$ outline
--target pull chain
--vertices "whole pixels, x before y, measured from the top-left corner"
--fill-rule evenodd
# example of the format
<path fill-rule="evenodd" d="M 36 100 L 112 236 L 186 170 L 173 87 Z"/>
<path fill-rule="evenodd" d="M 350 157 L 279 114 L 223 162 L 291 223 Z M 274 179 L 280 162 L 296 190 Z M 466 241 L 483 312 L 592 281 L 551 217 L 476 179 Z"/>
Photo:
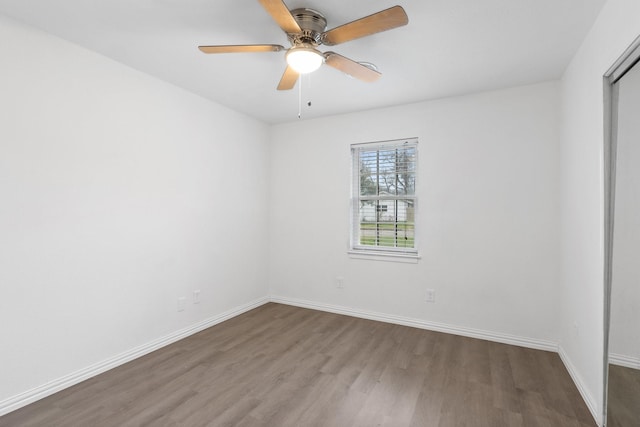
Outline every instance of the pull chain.
<path fill-rule="evenodd" d="M 302 89 L 303 83 L 306 79 L 306 82 L 310 89 L 311 85 L 310 83 L 311 79 L 311 78 L 309 74 L 301 74 L 298 83 L 299 83 L 298 104 L 299 108 L 298 109 L 298 119 L 302 119 Z M 310 100 L 306 103 L 309 108 L 312 104 Z"/>

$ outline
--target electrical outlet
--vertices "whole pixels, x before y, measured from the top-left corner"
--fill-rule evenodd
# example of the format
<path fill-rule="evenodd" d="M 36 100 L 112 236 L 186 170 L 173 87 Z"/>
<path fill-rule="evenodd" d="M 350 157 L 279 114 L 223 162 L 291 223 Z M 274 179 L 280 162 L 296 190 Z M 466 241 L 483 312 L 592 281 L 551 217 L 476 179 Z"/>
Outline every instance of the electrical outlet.
<path fill-rule="evenodd" d="M 179 297 L 177 301 L 177 309 L 179 312 L 185 310 L 185 307 L 187 298 L 185 297 Z"/>
<path fill-rule="evenodd" d="M 433 289 L 427 289 L 425 295 L 425 301 L 427 302 L 434 303 L 435 301 L 435 290 Z"/>
<path fill-rule="evenodd" d="M 344 277 L 339 276 L 337 277 L 336 278 L 336 287 L 340 289 L 343 289 L 345 286 Z"/>
<path fill-rule="evenodd" d="M 199 304 L 200 302 L 201 291 L 199 289 L 193 291 L 193 303 L 195 304 Z"/>

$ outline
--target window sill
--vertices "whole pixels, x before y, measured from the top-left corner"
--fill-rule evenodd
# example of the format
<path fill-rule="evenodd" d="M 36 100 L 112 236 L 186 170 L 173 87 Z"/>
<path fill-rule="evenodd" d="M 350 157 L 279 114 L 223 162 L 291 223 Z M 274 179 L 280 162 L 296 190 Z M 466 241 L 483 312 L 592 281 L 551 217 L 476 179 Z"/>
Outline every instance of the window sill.
<path fill-rule="evenodd" d="M 391 252 L 381 252 L 354 250 L 349 250 L 348 252 L 349 258 L 354 259 L 381 261 L 390 262 L 407 263 L 411 263 L 415 264 L 419 262 L 420 256 L 417 254 L 395 253 Z"/>

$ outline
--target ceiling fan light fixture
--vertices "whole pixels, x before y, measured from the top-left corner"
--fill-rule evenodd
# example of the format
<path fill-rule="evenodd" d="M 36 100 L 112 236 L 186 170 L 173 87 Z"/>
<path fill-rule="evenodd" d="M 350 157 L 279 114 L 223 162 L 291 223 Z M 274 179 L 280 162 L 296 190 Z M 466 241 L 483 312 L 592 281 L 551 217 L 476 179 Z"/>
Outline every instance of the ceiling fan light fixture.
<path fill-rule="evenodd" d="M 322 64 L 324 60 L 324 57 L 321 52 L 310 46 L 297 46 L 290 48 L 286 55 L 287 64 L 299 74 L 306 74 L 317 70 Z"/>

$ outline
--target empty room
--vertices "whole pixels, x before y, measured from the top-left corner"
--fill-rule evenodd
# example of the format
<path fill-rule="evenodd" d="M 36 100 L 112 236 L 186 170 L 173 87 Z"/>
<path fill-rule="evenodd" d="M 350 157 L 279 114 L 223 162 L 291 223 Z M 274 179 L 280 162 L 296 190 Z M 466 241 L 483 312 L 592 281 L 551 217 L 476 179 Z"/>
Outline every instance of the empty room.
<path fill-rule="evenodd" d="M 640 426 L 640 276 L 635 255 L 640 249 L 638 156 L 640 95 L 640 11 L 639 0 L 379 0 L 342 2 L 335 0 L 0 0 L 0 426 L 482 426 L 533 427 Z"/>

